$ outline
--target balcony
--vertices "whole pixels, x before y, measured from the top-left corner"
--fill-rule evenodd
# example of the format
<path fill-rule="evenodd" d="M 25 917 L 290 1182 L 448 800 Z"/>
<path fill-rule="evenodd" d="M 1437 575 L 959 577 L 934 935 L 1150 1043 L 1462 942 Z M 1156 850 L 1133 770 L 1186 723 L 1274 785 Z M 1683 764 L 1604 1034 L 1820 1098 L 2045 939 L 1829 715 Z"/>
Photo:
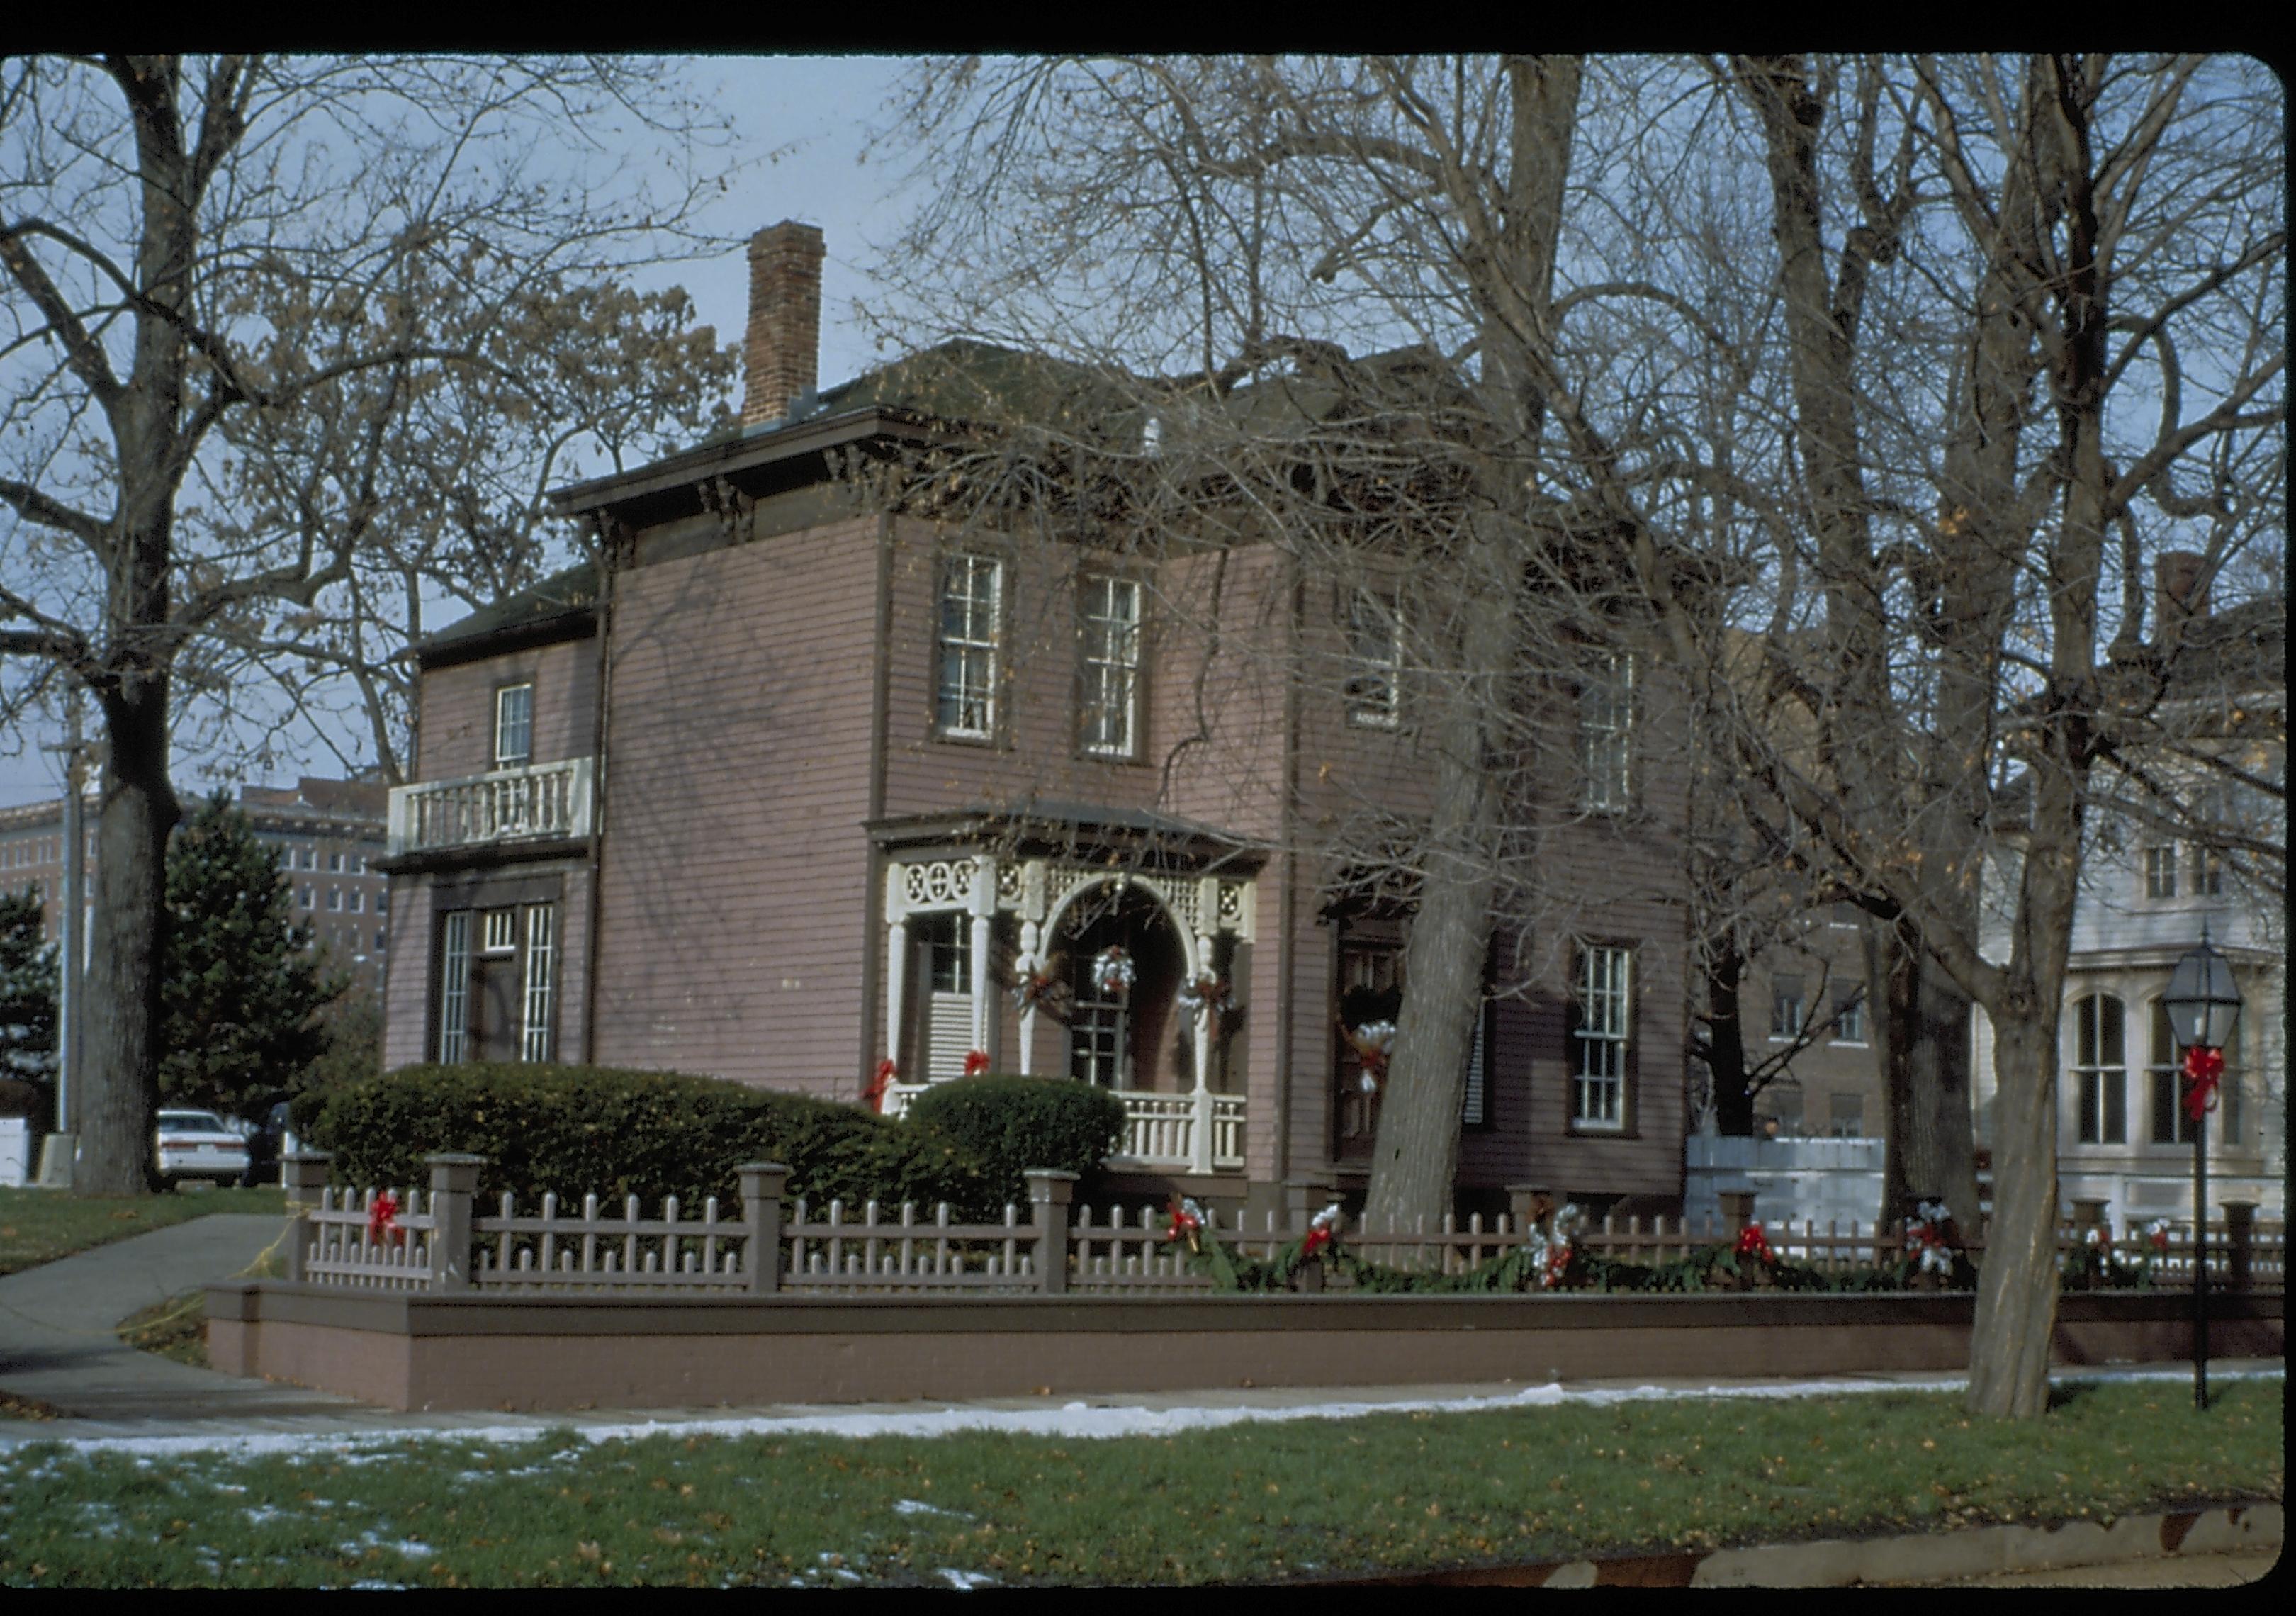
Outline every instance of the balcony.
<path fill-rule="evenodd" d="M 390 793 L 388 829 L 390 857 L 440 850 L 585 838 L 592 832 L 594 758 L 582 758 L 501 770 L 480 775 L 394 788 Z"/>
<path fill-rule="evenodd" d="M 1108 1163 L 1113 1168 L 1178 1173 L 1240 1172 L 1244 1165 L 1245 1096 L 1202 1091 L 1174 1094 L 1121 1089 L 1114 1091 L 1126 1110 L 1125 1136 Z M 928 1086 L 897 1084 L 889 1087 L 884 1099 L 884 1114 L 896 1117 L 906 1111 L 909 1099 Z"/>

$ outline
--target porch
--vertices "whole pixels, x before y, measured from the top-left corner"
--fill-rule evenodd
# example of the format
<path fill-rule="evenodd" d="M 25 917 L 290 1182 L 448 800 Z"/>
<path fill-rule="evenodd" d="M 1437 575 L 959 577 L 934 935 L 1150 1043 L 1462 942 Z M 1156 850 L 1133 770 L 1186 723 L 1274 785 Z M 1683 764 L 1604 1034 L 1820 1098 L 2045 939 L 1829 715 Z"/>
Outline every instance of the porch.
<path fill-rule="evenodd" d="M 885 986 L 881 1109 L 896 1116 L 924 1088 L 980 1069 L 1081 1080 L 1112 1091 L 1125 1108 L 1125 1137 L 1110 1164 L 1121 1169 L 1201 1176 L 1244 1172 L 1248 1097 L 1231 1087 L 1233 1042 L 1242 1020 L 1240 968 L 1255 928 L 1255 881 L 1198 846 L 1178 851 L 1170 839 L 1112 865 L 1074 819 L 1062 824 L 1056 851 L 1008 824 L 959 838 L 942 822 L 927 845 L 887 849 L 883 890 Z"/>

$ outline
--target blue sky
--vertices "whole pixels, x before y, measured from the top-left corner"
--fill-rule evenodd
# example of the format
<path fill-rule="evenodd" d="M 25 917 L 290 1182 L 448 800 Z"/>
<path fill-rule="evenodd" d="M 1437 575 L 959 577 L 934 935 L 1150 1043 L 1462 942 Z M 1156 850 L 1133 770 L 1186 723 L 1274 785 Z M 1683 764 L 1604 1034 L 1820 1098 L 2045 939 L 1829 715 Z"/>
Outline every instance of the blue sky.
<path fill-rule="evenodd" d="M 708 229 L 739 236 L 787 217 L 819 226 L 826 241 L 821 335 L 821 378 L 824 385 L 850 376 L 879 361 L 873 343 L 854 315 L 854 302 L 865 293 L 871 244 L 890 241 L 902 216 L 890 196 L 896 174 L 858 162 L 865 129 L 875 121 L 904 64 L 898 58 L 859 55 L 702 57 L 693 62 L 697 81 L 716 81 L 721 103 L 734 112 L 745 166 L 701 222 Z M 698 322 L 715 327 L 722 341 L 737 337 L 747 316 L 747 264 L 738 249 L 710 261 L 673 266 L 637 278 L 648 285 L 682 283 L 694 299 Z M 61 760 L 40 745 L 61 738 L 55 732 L 24 734 L 21 751 L 0 758 L 0 808 L 62 794 Z M 176 788 L 186 795 L 206 783 L 197 761 L 177 759 Z M 339 772 L 325 753 L 313 747 L 302 772 L 328 775 Z M 270 783 L 289 783 L 294 770 L 282 767 Z"/>

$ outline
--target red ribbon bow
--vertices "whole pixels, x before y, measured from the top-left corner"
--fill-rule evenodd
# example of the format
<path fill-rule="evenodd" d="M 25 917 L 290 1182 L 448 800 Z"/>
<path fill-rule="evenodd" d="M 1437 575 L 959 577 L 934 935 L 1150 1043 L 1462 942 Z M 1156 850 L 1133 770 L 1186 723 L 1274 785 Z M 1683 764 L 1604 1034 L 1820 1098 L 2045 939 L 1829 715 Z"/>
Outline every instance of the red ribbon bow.
<path fill-rule="evenodd" d="M 2194 1046 L 2187 1050 L 2183 1070 L 2190 1083 L 2184 1102 L 2190 1119 L 2196 1123 L 2202 1121 L 2215 1102 L 2216 1093 L 2226 1066 L 2221 1049 L 2205 1046 Z"/>
<path fill-rule="evenodd" d="M 977 1049 L 968 1052 L 964 1059 L 962 1074 L 968 1079 L 982 1076 L 989 1070 L 990 1059 L 985 1052 Z"/>
<path fill-rule="evenodd" d="M 370 1243 L 380 1244 L 388 1235 L 394 1243 L 404 1243 L 404 1231 L 396 1223 L 398 1203 L 393 1194 L 386 1191 L 375 1198 L 370 1204 L 367 1223 L 367 1236 Z"/>
<path fill-rule="evenodd" d="M 898 1072 L 896 1062 L 890 1058 L 881 1062 L 876 1070 L 873 1079 L 865 1090 L 863 1097 L 875 1112 L 882 1113 L 885 1094 Z"/>

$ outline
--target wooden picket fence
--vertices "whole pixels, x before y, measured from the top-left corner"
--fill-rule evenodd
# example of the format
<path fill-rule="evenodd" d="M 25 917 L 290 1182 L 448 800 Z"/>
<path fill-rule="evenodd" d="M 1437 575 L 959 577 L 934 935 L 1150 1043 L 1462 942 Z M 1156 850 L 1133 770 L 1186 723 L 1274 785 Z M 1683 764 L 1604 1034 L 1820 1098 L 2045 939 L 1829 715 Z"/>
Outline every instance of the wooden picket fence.
<path fill-rule="evenodd" d="M 553 1194 L 527 1214 L 505 1194 L 491 1216 L 475 1216 L 476 1157 L 434 1157 L 431 1187 L 398 1194 L 395 1217 L 378 1218 L 379 1191 L 340 1191 L 324 1186 L 324 1159 L 303 1156 L 289 1162 L 316 1199 L 290 1251 L 289 1278 L 332 1285 L 402 1290 L 819 1294 L 1169 1292 L 1209 1289 L 1213 1282 L 1167 1241 L 1168 1214 L 1160 1208 L 1070 1208 L 1069 1174 L 1031 1173 L 1029 1206 L 1006 1205 L 1000 1222 L 959 1224 L 945 1202 L 922 1217 L 916 1205 L 783 1202 L 787 1170 L 767 1163 L 743 1168 L 740 1217 L 709 1197 L 695 1218 L 672 1196 L 649 1218 L 636 1196 L 625 1198 L 618 1217 L 593 1194 L 573 1213 Z M 1521 1245 L 1531 1226 L 1506 1214 L 1375 1226 L 1362 1216 L 1341 1219 L 1340 1243 L 1361 1257 L 1392 1267 L 1460 1274 Z M 1855 1222 L 1764 1224 L 1764 1236 L 1779 1259 L 1835 1275 L 1898 1263 L 1906 1251 L 1905 1230 Z M 1617 1261 L 1658 1266 L 1735 1240 L 1742 1226 L 1724 1219 L 1607 1218 L 1572 1235 L 1578 1250 Z M 2210 1226 L 2211 1284 L 2230 1284 L 2238 1267 L 2252 1288 L 2284 1286 L 2284 1225 Z M 1207 1210 L 1208 1233 L 1267 1261 L 1308 1232 L 1307 1210 L 1249 1216 Z M 2114 1242 L 2113 1256 L 2132 1267 L 2149 1260 L 2152 1284 L 2190 1285 L 2194 1250 L 2189 1223 L 2171 1229 L 2164 1250 L 2136 1230 Z M 2069 1257 L 2090 1249 L 2086 1230 L 2067 1223 L 2059 1230 L 2060 1252 Z M 1968 1242 L 1972 1260 L 1982 1262 L 1982 1237 Z M 2234 1253 L 2244 1232 L 2244 1265 Z"/>

